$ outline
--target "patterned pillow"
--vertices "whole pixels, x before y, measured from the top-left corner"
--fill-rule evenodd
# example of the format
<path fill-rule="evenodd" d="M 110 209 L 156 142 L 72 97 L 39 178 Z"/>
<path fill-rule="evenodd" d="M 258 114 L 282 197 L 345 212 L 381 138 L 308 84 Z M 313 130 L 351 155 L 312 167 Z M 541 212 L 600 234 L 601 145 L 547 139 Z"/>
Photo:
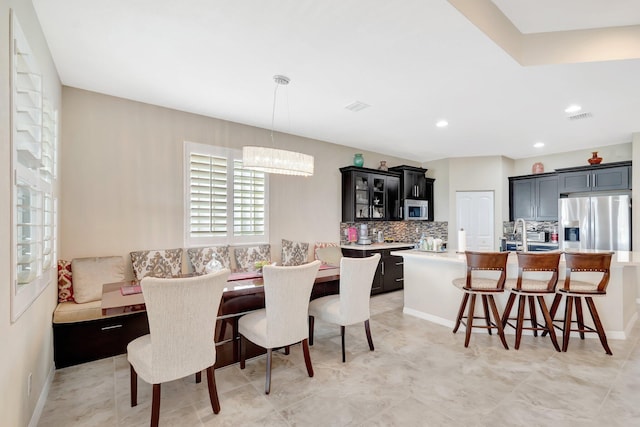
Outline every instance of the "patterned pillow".
<path fill-rule="evenodd" d="M 255 264 L 258 261 L 264 261 L 271 262 L 270 248 L 269 244 L 256 246 L 236 248 L 234 249 L 237 271 L 256 271 Z"/>
<path fill-rule="evenodd" d="M 73 294 L 72 279 L 72 273 L 71 262 L 63 260 L 58 260 L 58 302 L 75 302 Z"/>
<path fill-rule="evenodd" d="M 309 243 L 297 242 L 282 239 L 282 254 L 281 252 L 282 265 L 287 266 L 293 266 L 300 265 L 304 264 L 308 262 L 308 253 Z"/>
<path fill-rule="evenodd" d="M 206 266 L 213 260 L 217 260 L 222 266 L 222 268 L 230 269 L 230 264 L 229 245 L 225 246 L 210 247 L 198 248 L 191 248 L 187 249 L 188 258 L 196 274 L 200 275 L 206 273 Z"/>
<path fill-rule="evenodd" d="M 137 280 L 140 280 L 146 276 L 166 278 L 171 277 L 176 277 L 180 275 L 182 270 L 182 248 L 177 249 L 137 251 L 130 253 L 133 270 Z"/>
<path fill-rule="evenodd" d="M 313 250 L 315 260 L 319 260 L 322 258 L 319 258 L 317 251 L 322 248 L 329 247 L 335 247 L 339 246 L 339 244 L 334 242 L 316 242 L 314 245 L 314 252 Z"/>

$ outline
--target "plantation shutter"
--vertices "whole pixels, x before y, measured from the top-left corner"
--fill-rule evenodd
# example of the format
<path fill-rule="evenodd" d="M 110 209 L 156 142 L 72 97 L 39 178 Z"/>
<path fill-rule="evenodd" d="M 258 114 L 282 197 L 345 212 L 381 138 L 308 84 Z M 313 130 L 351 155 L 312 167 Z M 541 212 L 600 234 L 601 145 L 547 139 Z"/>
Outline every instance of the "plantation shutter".
<path fill-rule="evenodd" d="M 191 237 L 222 237 L 227 236 L 227 159 L 223 157 L 191 153 L 190 158 L 190 173 L 189 177 L 190 187 L 189 229 Z"/>
<path fill-rule="evenodd" d="M 233 222 L 234 236 L 260 236 L 265 234 L 265 173 L 243 168 L 241 160 L 234 160 L 233 165 L 234 196 L 233 201 Z"/>

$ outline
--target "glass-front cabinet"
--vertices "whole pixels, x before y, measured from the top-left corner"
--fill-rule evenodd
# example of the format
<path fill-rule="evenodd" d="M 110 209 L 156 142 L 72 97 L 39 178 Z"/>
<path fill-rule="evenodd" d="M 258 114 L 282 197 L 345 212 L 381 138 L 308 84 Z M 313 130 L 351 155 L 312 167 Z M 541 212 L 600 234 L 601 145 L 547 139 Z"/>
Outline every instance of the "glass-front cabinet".
<path fill-rule="evenodd" d="M 400 219 L 399 188 L 399 176 L 393 173 L 389 173 L 358 167 L 348 167 L 340 169 L 342 173 L 342 222 L 350 222 L 372 220 L 391 220 Z"/>

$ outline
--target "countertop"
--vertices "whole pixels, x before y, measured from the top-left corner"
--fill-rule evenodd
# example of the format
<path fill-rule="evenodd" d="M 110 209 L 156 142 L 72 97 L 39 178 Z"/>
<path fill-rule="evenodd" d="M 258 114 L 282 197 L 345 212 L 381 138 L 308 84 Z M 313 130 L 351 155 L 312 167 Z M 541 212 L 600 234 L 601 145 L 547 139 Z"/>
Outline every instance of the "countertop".
<path fill-rule="evenodd" d="M 339 247 L 345 249 L 364 250 L 362 251 L 371 250 L 389 249 L 408 248 L 413 248 L 415 245 L 415 243 L 401 242 L 394 242 L 392 243 L 374 243 L 365 245 L 359 244 L 343 244 Z"/>
<path fill-rule="evenodd" d="M 444 252 L 429 252 L 412 249 L 411 250 L 397 251 L 391 252 L 391 255 L 406 257 L 417 259 L 421 258 L 427 260 L 460 263 L 466 263 L 466 258 L 464 254 L 452 251 Z M 640 252 L 636 251 L 617 251 L 612 258 L 612 266 L 640 266 Z M 517 264 L 517 256 L 516 252 L 509 252 L 508 264 Z M 567 250 L 566 252 L 590 252 L 595 253 L 604 251 L 588 250 Z M 560 264 L 564 264 L 564 255 L 560 260 Z"/>

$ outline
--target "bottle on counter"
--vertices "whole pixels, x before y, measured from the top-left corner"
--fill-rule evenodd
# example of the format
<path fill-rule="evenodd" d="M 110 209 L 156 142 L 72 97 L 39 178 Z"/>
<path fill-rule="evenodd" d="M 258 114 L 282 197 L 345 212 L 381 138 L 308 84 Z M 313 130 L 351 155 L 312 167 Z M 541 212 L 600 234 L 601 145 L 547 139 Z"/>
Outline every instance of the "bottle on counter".
<path fill-rule="evenodd" d="M 550 239 L 552 243 L 558 243 L 558 228 L 554 226 L 551 233 L 551 239 Z"/>

